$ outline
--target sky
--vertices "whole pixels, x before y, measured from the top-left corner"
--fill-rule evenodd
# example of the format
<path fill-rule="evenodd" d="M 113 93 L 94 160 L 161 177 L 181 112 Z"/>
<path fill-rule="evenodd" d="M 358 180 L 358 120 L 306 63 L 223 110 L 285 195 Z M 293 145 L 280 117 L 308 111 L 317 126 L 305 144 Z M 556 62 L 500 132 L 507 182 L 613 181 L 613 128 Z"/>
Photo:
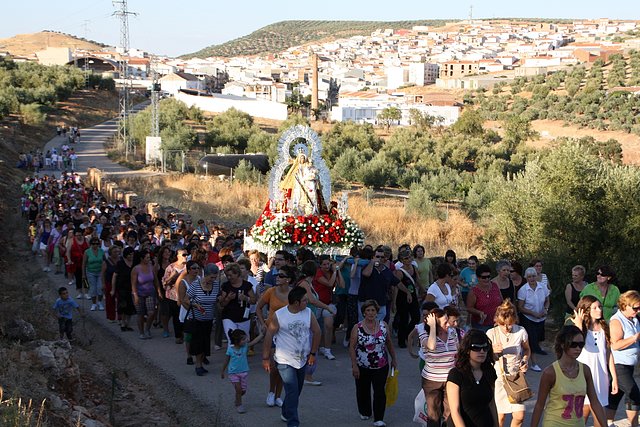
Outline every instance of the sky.
<path fill-rule="evenodd" d="M 517 17 L 522 18 L 587 18 L 640 19 L 640 3 L 636 0 L 528 0 L 456 0 L 443 2 L 420 0 L 322 0 L 315 2 L 272 0 L 244 0 L 237 3 L 214 0 L 171 1 L 165 0 L 128 0 L 128 10 L 137 14 L 129 17 L 130 46 L 157 54 L 175 56 L 196 51 L 212 44 L 219 44 L 250 33 L 266 25 L 285 20 L 364 20 L 387 21 L 433 19 L 466 20 L 473 5 L 473 18 Z M 120 41 L 120 20 L 112 14 L 117 10 L 111 0 L 24 0 L 4 2 L 0 9 L 2 24 L 0 28 L 0 39 L 20 34 L 51 30 L 67 33 L 115 46 Z"/>

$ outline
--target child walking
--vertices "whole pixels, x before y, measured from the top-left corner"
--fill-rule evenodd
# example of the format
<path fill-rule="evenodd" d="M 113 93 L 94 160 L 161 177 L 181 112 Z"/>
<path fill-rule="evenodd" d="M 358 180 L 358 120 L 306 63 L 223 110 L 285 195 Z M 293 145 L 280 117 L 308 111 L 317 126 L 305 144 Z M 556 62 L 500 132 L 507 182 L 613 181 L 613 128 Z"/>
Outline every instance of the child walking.
<path fill-rule="evenodd" d="M 229 381 L 233 384 L 235 391 L 235 404 L 237 412 L 241 414 L 247 412 L 242 403 L 242 396 L 247 392 L 247 381 L 249 368 L 247 356 L 248 348 L 256 344 L 262 339 L 264 335 L 262 331 L 249 343 L 246 333 L 240 329 L 234 330 L 229 330 L 229 335 L 231 342 L 227 349 L 226 355 L 226 359 L 222 368 L 221 378 L 225 379 L 225 372 L 228 366 Z"/>
<path fill-rule="evenodd" d="M 60 287 L 58 290 L 59 297 L 53 306 L 58 319 L 60 339 L 63 340 L 65 333 L 68 340 L 71 341 L 73 329 L 72 315 L 73 309 L 80 311 L 79 306 L 74 299 L 69 298 L 69 293 L 66 287 Z"/>

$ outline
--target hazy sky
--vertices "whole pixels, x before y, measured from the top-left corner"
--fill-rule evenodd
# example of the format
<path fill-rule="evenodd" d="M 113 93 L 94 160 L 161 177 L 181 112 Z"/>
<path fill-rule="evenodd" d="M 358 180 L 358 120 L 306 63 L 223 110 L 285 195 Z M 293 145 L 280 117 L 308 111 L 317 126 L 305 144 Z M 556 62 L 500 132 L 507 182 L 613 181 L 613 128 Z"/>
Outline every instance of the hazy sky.
<path fill-rule="evenodd" d="M 261 27 L 278 21 L 298 19 L 311 20 L 376 20 L 385 21 L 423 19 L 463 19 L 468 17 L 470 5 L 473 5 L 473 16 L 479 18 L 510 17 L 577 18 L 601 18 L 640 19 L 640 3 L 636 0 L 529 0 L 458 0 L 441 2 L 421 0 L 321 0 L 314 2 L 267 0 L 222 1 L 218 0 L 173 1 L 161 0 L 128 0 L 128 9 L 138 14 L 130 17 L 130 46 L 161 54 L 178 55 L 195 51 L 212 44 L 218 44 L 247 34 Z M 112 45 L 118 45 L 120 36 L 119 20 L 111 15 L 117 9 L 110 0 L 5 0 L 0 8 L 2 19 L 0 38 L 10 37 L 16 34 L 36 32 L 46 29 L 65 32 Z"/>

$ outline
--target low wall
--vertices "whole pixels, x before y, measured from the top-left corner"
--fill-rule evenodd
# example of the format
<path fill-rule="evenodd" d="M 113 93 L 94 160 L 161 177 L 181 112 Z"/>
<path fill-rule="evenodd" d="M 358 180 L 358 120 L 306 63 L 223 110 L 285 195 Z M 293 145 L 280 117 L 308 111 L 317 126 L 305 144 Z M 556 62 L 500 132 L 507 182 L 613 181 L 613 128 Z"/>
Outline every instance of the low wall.
<path fill-rule="evenodd" d="M 130 189 L 120 187 L 118 183 L 109 179 L 108 173 L 96 168 L 88 168 L 86 180 L 85 184 L 97 188 L 103 195 L 109 203 L 122 202 L 128 207 L 134 206 L 139 207 L 144 207 L 149 214 L 153 217 L 157 216 L 164 217 L 169 213 L 175 213 L 182 218 L 190 218 L 189 214 L 180 213 L 176 208 L 166 208 L 154 201 L 146 200 Z"/>

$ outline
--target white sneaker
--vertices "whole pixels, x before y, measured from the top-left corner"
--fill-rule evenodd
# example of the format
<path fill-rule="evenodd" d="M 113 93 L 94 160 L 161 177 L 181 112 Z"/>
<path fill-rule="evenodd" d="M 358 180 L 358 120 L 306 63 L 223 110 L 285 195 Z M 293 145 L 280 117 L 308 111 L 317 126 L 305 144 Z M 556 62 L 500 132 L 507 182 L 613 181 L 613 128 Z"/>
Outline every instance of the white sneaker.
<path fill-rule="evenodd" d="M 320 347 L 319 346 L 318 351 L 320 354 L 324 354 L 324 353 L 326 349 L 324 347 Z"/>
<path fill-rule="evenodd" d="M 85 294 L 85 299 L 87 300 L 91 300 L 92 297 L 88 294 Z"/>
<path fill-rule="evenodd" d="M 96 304 L 92 304 L 92 307 L 91 305 L 90 311 L 96 311 L 97 307 L 97 305 Z"/>
<path fill-rule="evenodd" d="M 539 365 L 535 364 L 531 366 L 530 369 L 536 372 L 541 372 L 542 370 Z"/>
<path fill-rule="evenodd" d="M 282 407 L 283 405 L 283 400 L 280 398 L 276 398 L 275 401 L 275 405 L 279 407 Z"/>
<path fill-rule="evenodd" d="M 98 302 L 98 310 L 103 311 L 105 310 L 105 308 L 102 302 Z"/>
<path fill-rule="evenodd" d="M 359 414 L 361 420 L 367 420 L 371 417 L 368 416 L 364 416 L 366 415 Z"/>
<path fill-rule="evenodd" d="M 385 427 L 386 425 L 386 423 L 384 421 L 380 420 L 381 421 L 377 421 L 373 423 L 373 426 L 378 427 Z"/>
<path fill-rule="evenodd" d="M 313 386 L 321 386 L 322 384 L 322 382 L 321 381 L 313 380 L 304 380 L 304 384 L 306 385 Z"/>
<path fill-rule="evenodd" d="M 275 405 L 275 393 L 271 392 L 269 392 L 267 398 L 266 397 L 266 402 L 267 406 L 272 407 Z"/>
<path fill-rule="evenodd" d="M 77 299 L 82 299 L 83 295 L 83 293 L 82 295 L 81 293 L 77 295 L 76 298 Z"/>
<path fill-rule="evenodd" d="M 335 360 L 335 356 L 334 356 L 329 348 L 326 348 L 324 352 L 324 356 L 329 360 Z"/>

